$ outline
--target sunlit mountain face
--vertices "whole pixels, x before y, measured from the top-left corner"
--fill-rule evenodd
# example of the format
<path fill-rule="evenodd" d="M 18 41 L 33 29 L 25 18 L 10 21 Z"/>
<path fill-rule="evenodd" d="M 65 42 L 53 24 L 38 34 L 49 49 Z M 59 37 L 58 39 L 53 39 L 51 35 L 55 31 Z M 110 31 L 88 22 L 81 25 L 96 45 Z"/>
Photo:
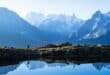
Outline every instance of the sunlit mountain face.
<path fill-rule="evenodd" d="M 103 14 L 105 13 L 101 13 L 101 11 L 98 11 L 94 14 L 93 15 L 89 20 L 85 21 L 85 22 L 80 29 L 79 28 L 77 35 L 78 33 L 78 40 L 82 43 L 86 42 L 84 43 L 87 44 L 100 44 L 98 43 L 103 44 L 110 44 L 109 40 L 110 41 L 109 37 L 110 38 L 109 34 L 110 32 L 110 15 L 107 13 Z"/>

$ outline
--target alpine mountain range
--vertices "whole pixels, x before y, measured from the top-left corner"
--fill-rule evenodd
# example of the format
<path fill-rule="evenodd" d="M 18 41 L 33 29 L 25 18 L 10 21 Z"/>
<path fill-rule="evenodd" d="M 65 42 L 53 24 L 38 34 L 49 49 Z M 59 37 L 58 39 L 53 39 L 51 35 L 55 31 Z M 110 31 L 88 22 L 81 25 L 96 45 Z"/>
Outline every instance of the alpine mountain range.
<path fill-rule="evenodd" d="M 110 34 L 109 36 L 110 30 L 110 12 L 106 13 L 102 13 L 101 11 L 97 11 L 93 14 L 91 18 L 87 20 L 83 20 L 78 18 L 74 15 L 70 16 L 66 15 L 51 15 L 45 16 L 42 14 L 38 14 L 33 12 L 27 15 L 25 19 L 24 19 L 21 17 L 16 13 L 6 8 L 2 8 L 1 6 L 0 11 L 0 46 L 3 47 L 7 46 L 8 47 L 16 47 L 25 48 L 28 44 L 29 46 L 34 48 L 42 46 L 49 44 L 59 44 L 67 42 L 69 42 L 73 44 L 87 44 L 85 45 L 92 44 L 110 44 Z"/>

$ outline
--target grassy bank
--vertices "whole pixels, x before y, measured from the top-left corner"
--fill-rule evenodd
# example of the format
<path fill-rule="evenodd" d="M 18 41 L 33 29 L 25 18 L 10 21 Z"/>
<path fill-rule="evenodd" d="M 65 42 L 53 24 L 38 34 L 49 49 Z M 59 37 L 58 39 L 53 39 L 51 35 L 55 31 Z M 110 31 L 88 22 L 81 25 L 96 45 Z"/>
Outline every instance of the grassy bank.
<path fill-rule="evenodd" d="M 64 45 L 59 45 L 55 46 L 57 45 L 53 46 L 55 45 L 50 45 L 43 47 L 35 49 L 24 49 L 8 48 L 10 49 L 6 48 L 8 49 L 2 48 L 0 50 L 0 60 L 7 60 L 11 61 L 10 60 L 14 61 L 17 60 L 15 61 L 22 60 L 37 59 L 41 58 L 48 59 L 63 60 L 77 60 L 79 61 L 86 60 L 84 61 L 88 60 L 92 61 L 99 60 L 110 60 L 110 47 L 108 46 L 74 46 L 68 45 L 62 44 Z"/>

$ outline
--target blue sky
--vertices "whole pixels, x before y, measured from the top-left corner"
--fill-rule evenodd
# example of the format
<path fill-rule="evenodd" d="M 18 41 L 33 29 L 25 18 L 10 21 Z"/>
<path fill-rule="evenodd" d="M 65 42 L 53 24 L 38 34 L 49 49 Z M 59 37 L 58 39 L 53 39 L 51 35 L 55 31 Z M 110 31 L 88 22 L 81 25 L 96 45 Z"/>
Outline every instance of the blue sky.
<path fill-rule="evenodd" d="M 101 10 L 102 12 L 106 12 L 110 10 L 110 0 L 0 0 L 0 7 L 6 7 L 18 13 L 20 16 L 25 17 L 29 12 L 33 12 L 42 13 L 47 15 L 48 14 L 64 14 L 71 15 L 75 14 L 78 18 L 86 19 L 90 18 L 93 13 L 98 10 Z"/>

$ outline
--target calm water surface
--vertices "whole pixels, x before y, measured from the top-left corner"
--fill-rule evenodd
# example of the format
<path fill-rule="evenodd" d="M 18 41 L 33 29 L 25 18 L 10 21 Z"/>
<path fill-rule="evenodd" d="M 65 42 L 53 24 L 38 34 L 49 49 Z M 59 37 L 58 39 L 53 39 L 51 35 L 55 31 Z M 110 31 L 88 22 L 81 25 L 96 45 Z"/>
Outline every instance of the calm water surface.
<path fill-rule="evenodd" d="M 64 63 L 53 63 L 55 62 L 51 63 L 47 63 L 43 61 L 26 61 L 24 62 L 19 63 L 21 64 L 12 65 L 4 66 L 0 66 L 0 75 L 110 75 L 110 64 L 108 63 L 98 63 L 82 64 L 78 64 L 80 65 L 71 63 L 68 64 Z"/>

